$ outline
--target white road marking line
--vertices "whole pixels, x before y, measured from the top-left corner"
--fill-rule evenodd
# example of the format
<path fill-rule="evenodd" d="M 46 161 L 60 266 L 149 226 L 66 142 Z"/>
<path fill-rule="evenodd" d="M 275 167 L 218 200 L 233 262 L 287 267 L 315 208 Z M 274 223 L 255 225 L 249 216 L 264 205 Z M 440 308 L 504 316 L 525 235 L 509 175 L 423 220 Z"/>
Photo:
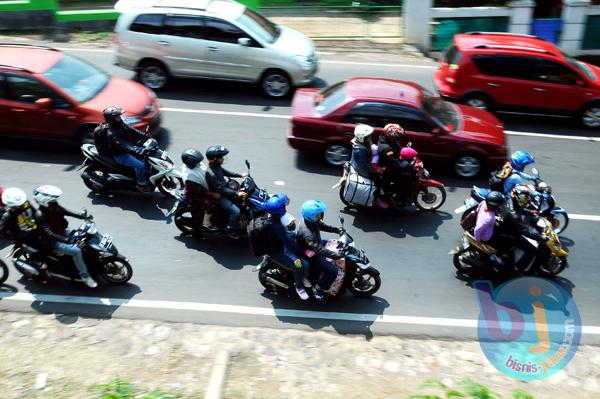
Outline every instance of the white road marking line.
<path fill-rule="evenodd" d="M 72 51 L 89 52 L 110 53 L 114 52 L 113 51 L 112 49 L 100 49 L 80 48 L 60 47 L 54 47 L 58 50 L 63 51 Z"/>
<path fill-rule="evenodd" d="M 244 306 L 188 302 L 129 299 L 70 296 L 5 292 L 0 292 L 0 298 L 4 301 L 61 303 L 88 305 L 102 305 L 118 307 L 172 310 L 179 310 L 222 313 L 228 313 L 261 316 L 332 320 L 378 323 L 445 327 L 477 328 L 477 320 L 471 319 L 440 318 L 436 317 L 402 316 L 313 311 L 286 309 L 280 309 Z M 600 326 L 582 326 L 582 334 L 593 335 L 600 335 Z"/>
<path fill-rule="evenodd" d="M 596 142 L 600 142 L 600 137 L 577 136 L 563 135 L 558 135 L 538 133 L 528 132 L 509 131 L 505 131 L 506 135 L 521 136 L 539 137 L 559 139 L 574 140 Z"/>
<path fill-rule="evenodd" d="M 376 63 L 345 61 L 319 60 L 319 62 L 323 64 L 333 64 L 348 65 L 371 66 L 384 67 L 405 68 L 428 69 L 435 69 L 439 66 L 435 65 L 431 65 L 399 64 Z"/>
<path fill-rule="evenodd" d="M 594 215 L 573 214 L 572 214 L 569 214 L 569 218 L 572 219 L 582 220 L 593 221 L 600 221 L 600 216 Z"/>
<path fill-rule="evenodd" d="M 274 182 L 273 181 L 274 185 L 281 186 L 285 186 L 285 182 L 280 180 L 275 181 Z"/>
<path fill-rule="evenodd" d="M 322 52 L 318 50 L 317 51 L 318 55 L 333 55 L 337 53 L 335 52 Z"/>

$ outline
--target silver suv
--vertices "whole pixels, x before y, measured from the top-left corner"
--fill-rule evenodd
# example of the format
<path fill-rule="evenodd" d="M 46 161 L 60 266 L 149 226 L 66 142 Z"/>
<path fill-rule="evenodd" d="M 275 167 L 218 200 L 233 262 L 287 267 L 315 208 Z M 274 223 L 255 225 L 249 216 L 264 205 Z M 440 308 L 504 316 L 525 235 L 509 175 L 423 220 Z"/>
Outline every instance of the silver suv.
<path fill-rule="evenodd" d="M 261 15 L 239 3 L 229 0 L 120 0 L 114 8 L 122 13 L 115 27 L 115 41 L 117 48 L 115 64 L 137 72 L 139 81 L 151 89 L 158 90 L 166 87 L 171 77 L 187 77 L 231 80 L 258 83 L 263 92 L 269 97 L 280 98 L 288 96 L 294 86 L 307 85 L 313 81 L 317 68 L 317 58 L 314 44 L 308 37 L 287 27 L 276 25 Z"/>

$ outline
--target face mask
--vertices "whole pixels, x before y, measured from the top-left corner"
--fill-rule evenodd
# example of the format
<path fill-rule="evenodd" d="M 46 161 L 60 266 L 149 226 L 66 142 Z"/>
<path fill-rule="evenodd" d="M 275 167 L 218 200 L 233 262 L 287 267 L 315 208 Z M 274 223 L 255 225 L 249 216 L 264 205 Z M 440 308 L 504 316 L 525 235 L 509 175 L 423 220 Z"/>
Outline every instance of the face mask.
<path fill-rule="evenodd" d="M 295 220 L 295 218 L 288 212 L 286 212 L 280 219 L 282 225 L 289 231 L 294 231 L 296 227 Z"/>

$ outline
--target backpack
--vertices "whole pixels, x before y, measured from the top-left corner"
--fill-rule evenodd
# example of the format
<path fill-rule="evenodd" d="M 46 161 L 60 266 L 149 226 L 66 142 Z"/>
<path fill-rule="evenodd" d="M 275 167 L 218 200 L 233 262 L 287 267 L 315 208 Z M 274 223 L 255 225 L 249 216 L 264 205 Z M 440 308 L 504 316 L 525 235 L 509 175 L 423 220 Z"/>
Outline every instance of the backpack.
<path fill-rule="evenodd" d="M 495 171 L 491 173 L 489 180 L 489 186 L 492 191 L 504 192 L 504 182 L 507 178 L 511 176 L 513 172 L 513 168 L 510 162 L 506 162 L 501 170 Z"/>
<path fill-rule="evenodd" d="M 254 256 L 263 256 L 269 253 L 270 245 L 268 231 L 272 223 L 271 219 L 267 213 L 257 218 L 253 219 L 248 223 L 247 232 L 251 251 Z"/>
<path fill-rule="evenodd" d="M 478 207 L 476 206 L 466 211 L 460 221 L 460 224 L 462 228 L 466 231 L 470 231 L 475 227 L 477 218 L 477 211 Z"/>
<path fill-rule="evenodd" d="M 96 148 L 99 155 L 104 156 L 110 156 L 111 154 L 110 147 L 107 134 L 108 132 L 108 124 L 104 123 L 96 127 L 93 132 L 92 135 L 94 139 Z"/>

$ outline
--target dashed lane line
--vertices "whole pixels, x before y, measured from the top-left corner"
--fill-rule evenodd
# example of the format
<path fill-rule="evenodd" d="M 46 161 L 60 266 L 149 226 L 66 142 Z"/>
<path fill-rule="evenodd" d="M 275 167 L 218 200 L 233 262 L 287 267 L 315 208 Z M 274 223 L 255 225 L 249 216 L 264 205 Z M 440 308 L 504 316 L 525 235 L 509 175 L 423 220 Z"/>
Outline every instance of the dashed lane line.
<path fill-rule="evenodd" d="M 333 312 L 326 312 L 286 309 L 280 309 L 244 306 L 190 302 L 130 299 L 54 295 L 6 292 L 0 292 L 1 301 L 59 303 L 83 305 L 93 305 L 143 309 L 155 309 L 237 314 L 256 316 L 301 318 L 299 319 L 317 319 L 356 322 L 383 323 L 389 324 L 463 328 L 476 329 L 479 321 L 472 319 L 444 318 L 437 317 L 403 316 Z M 600 335 L 600 326 L 582 326 L 582 333 L 588 335 Z M 551 324 L 550 329 L 554 328 Z M 563 326 L 555 326 L 559 328 Z"/>

